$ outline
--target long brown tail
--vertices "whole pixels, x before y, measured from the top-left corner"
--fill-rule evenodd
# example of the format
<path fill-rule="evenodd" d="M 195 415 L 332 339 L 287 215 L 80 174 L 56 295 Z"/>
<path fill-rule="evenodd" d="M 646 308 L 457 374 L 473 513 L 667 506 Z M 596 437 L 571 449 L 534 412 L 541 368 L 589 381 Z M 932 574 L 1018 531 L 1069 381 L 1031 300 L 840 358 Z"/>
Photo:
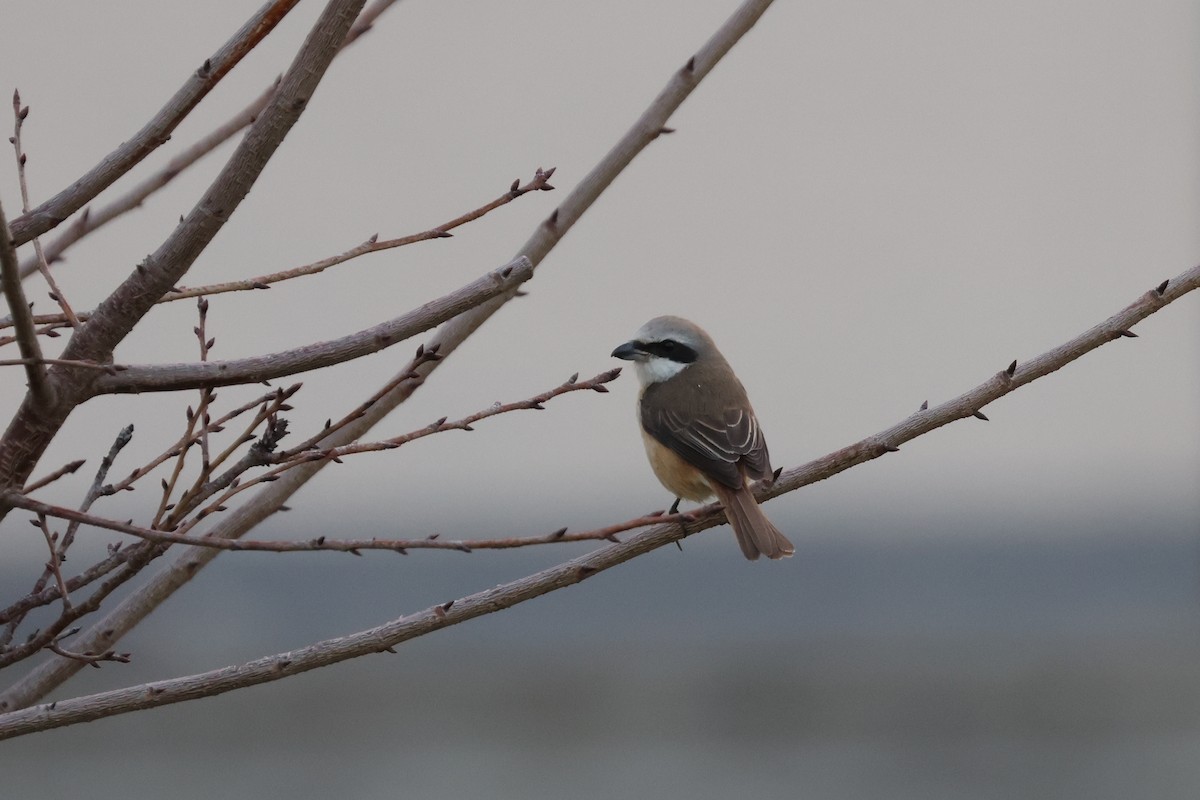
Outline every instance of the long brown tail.
<path fill-rule="evenodd" d="M 719 499 L 725 508 L 727 518 L 734 530 L 739 546 L 747 559 L 756 560 L 760 554 L 774 560 L 794 555 L 794 546 L 767 518 L 748 488 L 732 490 L 718 484 L 715 488 Z"/>

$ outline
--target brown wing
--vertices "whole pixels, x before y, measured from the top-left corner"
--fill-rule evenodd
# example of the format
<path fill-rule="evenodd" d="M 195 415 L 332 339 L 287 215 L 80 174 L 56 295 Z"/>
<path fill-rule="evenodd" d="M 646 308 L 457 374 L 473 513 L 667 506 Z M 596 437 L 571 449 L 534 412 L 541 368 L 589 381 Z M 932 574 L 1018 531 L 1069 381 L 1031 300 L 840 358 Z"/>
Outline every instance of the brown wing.
<path fill-rule="evenodd" d="M 643 402 L 641 408 L 641 423 L 648 434 L 710 478 L 732 489 L 740 488 L 744 483 L 743 472 L 756 479 L 767 478 L 771 473 L 768 452 L 761 430 L 752 412 L 746 409 L 734 408 L 711 412 L 663 409 L 656 404 Z"/>

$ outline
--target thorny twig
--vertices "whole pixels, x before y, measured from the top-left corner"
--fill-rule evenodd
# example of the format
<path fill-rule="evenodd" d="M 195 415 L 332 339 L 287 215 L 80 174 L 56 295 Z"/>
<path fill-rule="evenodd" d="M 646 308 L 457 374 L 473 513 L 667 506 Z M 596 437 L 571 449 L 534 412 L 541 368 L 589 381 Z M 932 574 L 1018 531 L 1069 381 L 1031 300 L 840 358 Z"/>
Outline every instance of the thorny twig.
<path fill-rule="evenodd" d="M 19 92 L 14 90 L 13 100 L 14 122 L 14 133 L 10 140 L 13 145 L 16 157 L 18 180 L 22 201 L 22 210 L 27 215 L 30 210 L 30 204 L 26 173 L 27 156 L 23 149 L 21 135 L 24 122 L 30 111 L 29 106 L 22 106 Z M 40 272 L 50 289 L 50 297 L 59 305 L 66 320 L 72 327 L 78 328 L 81 324 L 51 273 L 40 239 L 35 236 L 32 240 L 35 253 L 34 257 L 36 269 Z"/>
<path fill-rule="evenodd" d="M 134 483 L 169 459 L 177 457 L 180 452 L 195 445 L 200 434 L 190 426 L 182 437 L 166 450 L 144 465 L 133 470 L 125 479 L 104 488 L 103 493 L 108 494 L 132 490 Z M 251 424 L 248 429 L 254 429 L 263 419 L 262 410 L 264 405 L 276 399 L 281 402 L 289 398 L 301 388 L 302 383 L 297 383 L 285 389 L 275 389 L 235 408 L 210 423 L 209 432 L 219 432 L 232 420 L 255 408 L 260 408 L 260 413 Z M 189 419 L 193 417 L 195 412 L 189 408 L 188 413 Z"/>
<path fill-rule="evenodd" d="M 475 539 L 448 539 L 436 534 L 419 538 L 393 539 L 374 538 L 360 539 L 339 539 L 322 536 L 303 541 L 275 540 L 234 540 L 146 528 L 129 523 L 103 518 L 21 496 L 12 497 L 14 505 L 36 513 L 134 536 L 147 542 L 163 545 L 183 545 L 233 551 L 274 552 L 278 553 L 323 551 L 346 552 L 359 556 L 363 550 L 383 550 L 404 554 L 411 550 L 449 550 L 468 553 L 478 550 L 513 549 L 538 545 L 593 541 L 620 542 L 616 534 L 654 524 L 675 522 L 688 523 L 705 513 L 712 513 L 720 507 L 707 506 L 695 511 L 674 513 L 658 511 L 595 529 L 573 532 L 566 528 L 540 535 Z"/>
<path fill-rule="evenodd" d="M 359 443 L 330 448 L 294 449 L 282 452 L 271 458 L 269 463 L 278 464 L 274 468 L 243 483 L 232 485 L 216 500 L 200 512 L 200 517 L 222 510 L 234 496 L 256 485 L 277 480 L 280 474 L 295 467 L 316 461 L 338 461 L 348 455 L 394 449 L 417 439 L 451 430 L 473 431 L 472 424 L 490 417 L 519 410 L 542 410 L 544 403 L 555 397 L 574 391 L 589 390 L 604 393 L 608 391 L 605 384 L 615 379 L 621 372 L 621 368 L 614 368 L 585 381 L 579 381 L 577 373 L 559 386 L 528 399 L 505 404 L 497 403 L 487 409 L 479 411 L 458 420 L 450 421 L 443 417 L 418 430 L 379 442 Z"/>
<path fill-rule="evenodd" d="M 494 210 L 528 193 L 536 191 L 550 191 L 555 188 L 548 182 L 556 169 L 543 170 L 538 167 L 533 178 L 523 185 L 516 180 L 507 192 L 490 202 L 438 226 L 416 234 L 380 241 L 377 234 L 358 245 L 338 255 L 328 257 L 309 264 L 252 278 L 198 287 L 177 287 L 158 300 L 157 304 L 167 303 L 183 299 L 231 292 L 269 289 L 272 284 L 291 279 L 320 273 L 332 267 L 365 255 L 433 239 L 451 238 L 450 231 L 477 219 Z M 68 323 L 63 315 L 46 314 L 33 317 L 35 324 L 44 326 L 38 329 L 38 334 L 47 334 Z M 0 329 L 11 326 L 12 318 L 0 317 Z M 79 319 L 85 321 L 90 318 L 90 311 L 79 314 Z M 12 340 L 0 339 L 0 345 Z"/>

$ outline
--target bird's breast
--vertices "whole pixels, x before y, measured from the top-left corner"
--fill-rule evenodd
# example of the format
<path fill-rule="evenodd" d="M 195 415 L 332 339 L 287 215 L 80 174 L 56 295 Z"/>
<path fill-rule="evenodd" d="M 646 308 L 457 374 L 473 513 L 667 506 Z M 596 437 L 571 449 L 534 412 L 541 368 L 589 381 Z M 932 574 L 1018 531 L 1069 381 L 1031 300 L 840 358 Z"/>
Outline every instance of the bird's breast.
<path fill-rule="evenodd" d="M 642 429 L 642 435 L 644 444 L 651 467 L 656 476 L 668 491 L 678 497 L 695 502 L 700 502 L 711 498 L 714 494 L 711 485 L 701 472 L 651 436 Z"/>

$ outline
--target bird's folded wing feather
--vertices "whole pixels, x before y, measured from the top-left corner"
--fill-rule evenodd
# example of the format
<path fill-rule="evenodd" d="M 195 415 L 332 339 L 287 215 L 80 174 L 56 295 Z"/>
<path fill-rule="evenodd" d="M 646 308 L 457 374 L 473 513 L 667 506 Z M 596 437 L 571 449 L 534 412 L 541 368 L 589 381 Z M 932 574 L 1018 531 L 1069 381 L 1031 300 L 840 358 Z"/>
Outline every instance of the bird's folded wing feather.
<path fill-rule="evenodd" d="M 736 490 L 744 484 L 743 472 L 753 478 L 765 478 L 770 474 L 769 456 L 761 430 L 753 414 L 743 409 L 727 409 L 718 414 L 698 415 L 665 409 L 649 410 L 643 405 L 642 424 L 648 434 L 710 478 Z"/>

